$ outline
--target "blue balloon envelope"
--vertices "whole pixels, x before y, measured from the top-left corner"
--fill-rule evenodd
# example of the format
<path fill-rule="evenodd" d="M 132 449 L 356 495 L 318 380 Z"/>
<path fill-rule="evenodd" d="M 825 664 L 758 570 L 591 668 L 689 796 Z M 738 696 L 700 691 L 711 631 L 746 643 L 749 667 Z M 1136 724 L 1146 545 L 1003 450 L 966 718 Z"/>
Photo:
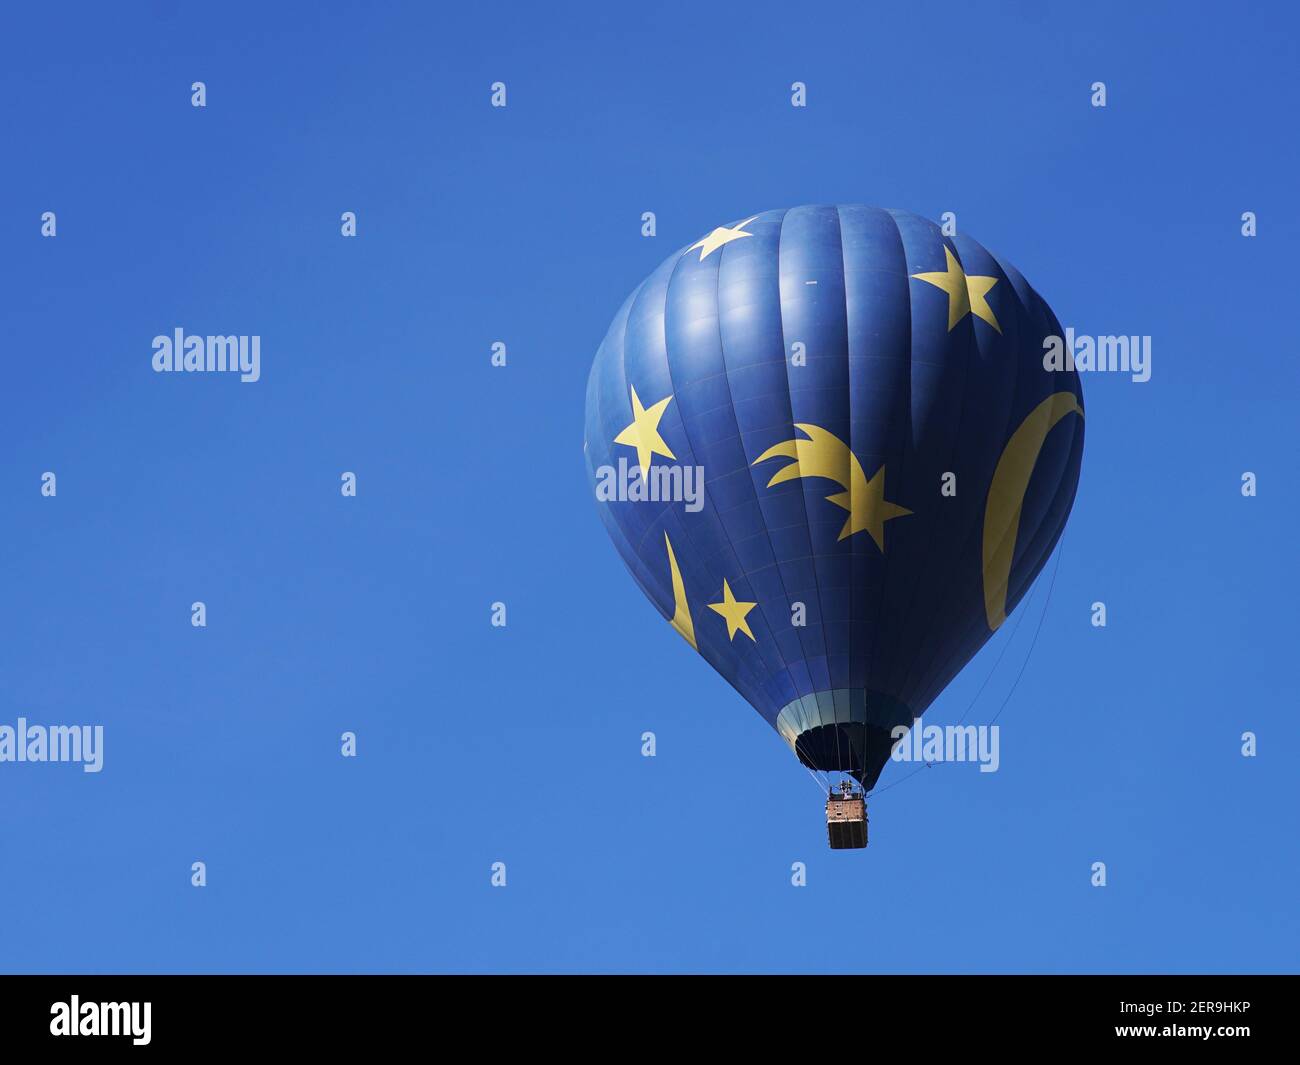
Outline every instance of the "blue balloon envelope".
<path fill-rule="evenodd" d="M 1062 332 L 1049 307 L 1013 267 L 965 236 L 946 237 L 935 224 L 905 212 L 866 207 L 818 205 L 771 211 L 722 226 L 671 256 L 626 299 L 598 350 L 586 390 L 585 449 L 599 513 L 632 576 L 663 616 L 782 736 L 806 766 L 850 773 L 870 789 L 888 760 L 896 729 L 917 719 L 1020 602 L 1059 539 L 1075 497 L 1083 445 L 1083 400 L 1076 371 L 1045 366 L 1045 340 Z"/>

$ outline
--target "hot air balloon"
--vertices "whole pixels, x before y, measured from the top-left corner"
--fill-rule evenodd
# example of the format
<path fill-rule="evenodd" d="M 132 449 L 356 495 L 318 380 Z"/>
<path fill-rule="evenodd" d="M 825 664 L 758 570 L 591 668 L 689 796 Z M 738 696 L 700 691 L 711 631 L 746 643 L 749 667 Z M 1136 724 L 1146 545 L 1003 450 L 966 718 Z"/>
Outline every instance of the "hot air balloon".
<path fill-rule="evenodd" d="M 1020 602 L 1058 542 L 1075 497 L 1083 445 L 1083 400 L 1077 372 L 1044 366 L 1044 340 L 1062 333 L 1052 310 L 1014 267 L 964 235 L 946 236 L 937 225 L 910 213 L 862 206 L 816 205 L 769 211 L 718 228 L 667 258 L 623 303 L 596 354 L 586 393 L 585 450 L 599 513 L 629 571 L 661 614 L 773 727 L 805 766 L 875 786 L 898 734 L 917 720 Z"/>

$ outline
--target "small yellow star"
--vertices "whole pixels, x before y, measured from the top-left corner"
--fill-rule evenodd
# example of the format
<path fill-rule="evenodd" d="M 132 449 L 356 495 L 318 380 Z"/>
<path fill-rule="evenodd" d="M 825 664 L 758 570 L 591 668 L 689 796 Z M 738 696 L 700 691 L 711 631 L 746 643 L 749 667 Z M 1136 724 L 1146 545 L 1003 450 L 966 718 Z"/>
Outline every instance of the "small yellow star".
<path fill-rule="evenodd" d="M 916 273 L 910 277 L 922 280 L 945 291 L 949 297 L 948 318 L 948 328 L 949 332 L 968 313 L 972 313 L 989 324 L 1000 333 L 1000 327 L 986 299 L 987 294 L 999 279 L 991 276 L 967 275 L 948 246 L 944 245 L 947 267 L 945 271 Z"/>
<path fill-rule="evenodd" d="M 708 604 L 710 608 L 726 620 L 728 630 L 729 640 L 733 640 L 737 631 L 743 631 L 751 640 L 757 642 L 746 620 L 746 615 L 758 604 L 754 602 L 745 602 L 736 600 L 726 580 L 724 578 L 723 603 Z"/>
<path fill-rule="evenodd" d="M 755 220 L 759 216 L 753 216 L 732 227 L 718 227 L 687 250 L 701 249 L 699 258 L 701 262 L 711 253 L 729 242 L 754 235 L 744 231 L 744 227 Z"/>
<path fill-rule="evenodd" d="M 631 401 L 634 421 L 619 433 L 614 442 L 635 448 L 642 476 L 646 475 L 654 454 L 660 454 L 675 460 L 675 454 L 669 449 L 658 430 L 659 421 L 672 398 L 671 394 L 648 408 L 644 408 L 633 386 L 631 390 Z"/>

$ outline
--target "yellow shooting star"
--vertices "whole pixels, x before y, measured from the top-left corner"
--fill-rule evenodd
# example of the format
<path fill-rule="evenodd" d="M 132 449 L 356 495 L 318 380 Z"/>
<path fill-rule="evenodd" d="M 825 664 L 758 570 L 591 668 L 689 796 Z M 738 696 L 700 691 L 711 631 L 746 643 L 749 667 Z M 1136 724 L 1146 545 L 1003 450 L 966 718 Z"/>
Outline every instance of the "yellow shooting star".
<path fill-rule="evenodd" d="M 631 389 L 631 401 L 634 421 L 619 433 L 613 442 L 634 448 L 637 452 L 640 469 L 643 477 L 647 474 L 654 454 L 660 454 L 675 460 L 675 454 L 669 449 L 658 430 L 659 421 L 672 398 L 671 394 L 648 408 L 644 408 L 633 385 Z"/>
<path fill-rule="evenodd" d="M 757 642 L 746 619 L 747 614 L 756 607 L 757 603 L 736 600 L 727 582 L 724 577 L 723 594 L 723 602 L 709 605 L 710 609 L 722 616 L 726 621 L 728 630 L 729 640 L 733 640 L 737 631 L 743 631 L 752 641 Z"/>
<path fill-rule="evenodd" d="M 868 531 L 879 549 L 884 552 L 884 524 L 890 519 L 911 514 L 909 510 L 884 498 L 884 464 L 869 480 L 856 456 L 844 442 L 827 430 L 812 424 L 796 423 L 795 427 L 808 436 L 808 441 L 798 438 L 780 443 L 766 450 L 750 465 L 756 465 L 774 457 L 787 457 L 795 460 L 777 471 L 768 482 L 768 487 L 796 478 L 819 477 L 831 480 L 845 490 L 825 498 L 850 514 L 838 537 L 841 541 L 863 530 Z"/>
<path fill-rule="evenodd" d="M 755 220 L 759 216 L 753 216 L 732 227 L 721 226 L 716 228 L 708 235 L 686 250 L 690 251 L 699 248 L 700 252 L 699 260 L 703 261 L 708 255 L 726 244 L 738 239 L 754 235 L 744 231 L 744 227 Z"/>
<path fill-rule="evenodd" d="M 947 267 L 943 272 L 924 272 L 911 275 L 914 279 L 920 279 L 945 291 L 948 296 L 948 328 L 949 332 L 966 314 L 971 313 L 985 321 L 1000 333 L 1000 326 L 986 299 L 987 294 L 999 279 L 991 276 L 967 275 L 949 247 L 944 245 Z"/>

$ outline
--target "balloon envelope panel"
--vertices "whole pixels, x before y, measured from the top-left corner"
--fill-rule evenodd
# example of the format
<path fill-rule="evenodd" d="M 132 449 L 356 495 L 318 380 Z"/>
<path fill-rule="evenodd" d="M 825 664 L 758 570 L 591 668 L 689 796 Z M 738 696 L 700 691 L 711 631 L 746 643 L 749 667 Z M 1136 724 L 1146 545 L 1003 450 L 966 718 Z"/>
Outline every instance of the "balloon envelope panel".
<path fill-rule="evenodd" d="M 598 351 L 587 386 L 585 449 L 599 512 L 619 552 L 645 594 L 693 647 L 815 768 L 851 772 L 870 787 L 888 758 L 891 730 L 918 718 L 1019 602 L 1056 544 L 1074 499 L 1084 441 L 1082 397 L 1075 371 L 1044 369 L 1044 339 L 1062 332 L 1050 309 L 1014 268 L 965 236 L 945 237 L 935 224 L 905 212 L 857 206 L 811 206 L 768 212 L 722 227 L 669 257 L 624 302 Z M 702 499 L 691 495 L 692 475 L 701 479 Z"/>

